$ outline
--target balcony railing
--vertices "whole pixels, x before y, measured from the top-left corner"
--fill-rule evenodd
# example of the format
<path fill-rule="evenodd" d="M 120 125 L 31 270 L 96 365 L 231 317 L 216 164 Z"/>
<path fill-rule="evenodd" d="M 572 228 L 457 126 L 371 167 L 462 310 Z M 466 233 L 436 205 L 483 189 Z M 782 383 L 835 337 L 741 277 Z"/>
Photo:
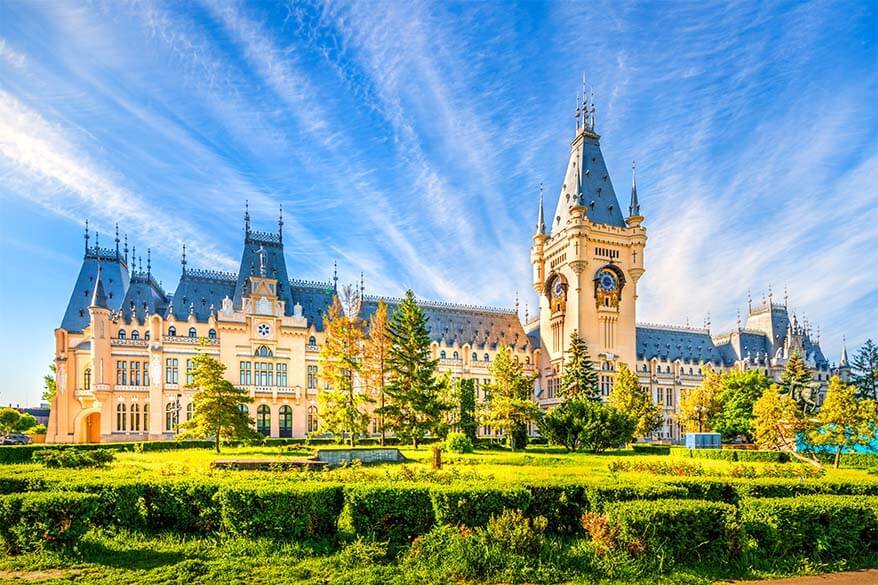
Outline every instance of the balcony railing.
<path fill-rule="evenodd" d="M 195 345 L 199 345 L 203 342 L 208 345 L 219 345 L 219 340 L 202 337 L 174 336 L 164 336 L 163 340 L 167 342 L 174 343 L 188 344 Z"/>
<path fill-rule="evenodd" d="M 114 338 L 110 340 L 112 346 L 118 346 L 141 347 L 146 348 L 149 344 L 149 340 L 137 339 L 124 339 Z"/>

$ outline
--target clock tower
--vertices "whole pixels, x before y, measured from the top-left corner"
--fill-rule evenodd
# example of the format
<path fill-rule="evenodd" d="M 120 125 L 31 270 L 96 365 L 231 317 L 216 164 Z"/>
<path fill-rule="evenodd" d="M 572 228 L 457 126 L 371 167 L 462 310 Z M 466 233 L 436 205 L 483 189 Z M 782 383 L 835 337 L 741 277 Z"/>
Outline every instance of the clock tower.
<path fill-rule="evenodd" d="M 537 226 L 532 245 L 533 286 L 539 297 L 541 388 L 550 390 L 541 399 L 553 399 L 553 382 L 560 374 L 571 334 L 576 330 L 587 341 L 590 355 L 597 369 L 606 373 L 602 383 L 602 392 L 607 394 L 612 373 L 622 361 L 633 369 L 636 361 L 636 316 L 637 282 L 644 272 L 644 251 L 647 239 L 637 195 L 636 178 L 633 172 L 630 203 L 626 215 L 620 207 L 600 147 L 600 136 L 595 132 L 594 105 L 585 97 L 576 113 L 576 133 L 571 145 L 570 157 L 554 214 L 545 221 L 541 188 Z"/>

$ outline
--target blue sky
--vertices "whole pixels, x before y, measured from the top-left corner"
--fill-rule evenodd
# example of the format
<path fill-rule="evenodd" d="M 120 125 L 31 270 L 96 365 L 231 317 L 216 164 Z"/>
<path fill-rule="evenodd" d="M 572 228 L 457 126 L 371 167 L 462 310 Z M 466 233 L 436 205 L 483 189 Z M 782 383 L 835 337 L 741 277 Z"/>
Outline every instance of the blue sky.
<path fill-rule="evenodd" d="M 638 161 L 638 188 L 649 239 L 638 307 L 640 321 L 699 325 L 710 311 L 714 331 L 731 328 L 750 288 L 757 302 L 771 283 L 777 297 L 787 284 L 791 306 L 820 328 L 828 359 L 836 361 L 846 332 L 849 348 L 878 335 L 878 62 L 875 2 L 668 2 L 262 3 L 117 1 L 86 3 L 7 0 L 0 5 L 0 222 L 0 403 L 35 403 L 53 351 L 53 330 L 59 324 L 82 258 L 82 222 L 87 217 L 107 244 L 115 220 L 141 254 L 152 247 L 154 272 L 172 292 L 180 275 L 179 250 L 187 242 L 191 266 L 234 270 L 240 254 L 243 201 L 249 198 L 255 229 L 273 229 L 280 202 L 284 203 L 287 264 L 294 278 L 326 279 L 337 259 L 341 281 L 353 282 L 363 270 L 369 292 L 396 295 L 411 286 L 419 296 L 458 302 L 512 306 L 516 289 L 533 308 L 528 255 L 539 182 L 546 184 L 547 208 L 554 208 L 572 136 L 574 94 L 585 71 L 597 101 L 597 128 L 616 191 L 626 206 L 632 158 Z"/>

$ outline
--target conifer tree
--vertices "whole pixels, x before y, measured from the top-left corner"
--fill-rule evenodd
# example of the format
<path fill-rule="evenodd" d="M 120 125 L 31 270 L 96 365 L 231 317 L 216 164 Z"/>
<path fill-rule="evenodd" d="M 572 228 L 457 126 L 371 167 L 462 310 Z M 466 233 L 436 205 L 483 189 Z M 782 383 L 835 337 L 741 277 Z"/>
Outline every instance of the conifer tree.
<path fill-rule="evenodd" d="M 851 376 L 850 381 L 857 389 L 857 396 L 861 399 L 870 399 L 878 401 L 878 346 L 870 339 L 867 340 L 854 356 L 851 362 Z"/>
<path fill-rule="evenodd" d="M 662 426 L 663 422 L 662 408 L 661 404 L 654 404 L 649 393 L 641 387 L 636 373 L 629 369 L 625 363 L 620 363 L 609 398 L 609 403 L 620 411 L 632 417 L 637 422 L 634 432 L 636 437 L 647 437 Z"/>
<path fill-rule="evenodd" d="M 486 387 L 490 398 L 482 405 L 481 420 L 482 424 L 504 431 L 510 446 L 514 450 L 525 447 L 527 439 L 527 423 L 538 421 L 540 414 L 540 408 L 532 399 L 534 381 L 537 376 L 526 374 L 519 359 L 513 356 L 511 350 L 503 345 L 497 353 L 491 366 L 492 380 Z"/>
<path fill-rule="evenodd" d="M 575 330 L 570 336 L 570 346 L 566 354 L 558 390 L 558 397 L 565 399 L 586 399 L 599 400 L 598 375 L 590 358 L 586 341 Z"/>
<path fill-rule="evenodd" d="M 410 442 L 416 449 L 420 440 L 429 432 L 435 433 L 442 424 L 442 418 L 446 405 L 441 398 L 441 385 L 437 379 L 437 360 L 430 358 L 430 341 L 427 319 L 416 302 L 413 292 L 409 290 L 392 315 L 388 328 L 391 344 L 388 362 L 390 370 L 388 383 L 385 389 L 385 405 L 379 409 L 387 426 L 403 441 Z"/>
<path fill-rule="evenodd" d="M 796 403 L 803 413 L 812 412 L 816 407 L 816 402 L 813 396 L 812 377 L 807 365 L 799 355 L 797 351 L 794 350 L 781 375 L 780 385 L 783 391 L 791 397 Z"/>
<path fill-rule="evenodd" d="M 852 449 L 859 446 L 865 447 L 871 444 L 878 429 L 878 411 L 874 400 L 857 400 L 857 390 L 855 386 L 844 384 L 838 376 L 833 376 L 830 381 L 824 401 L 817 416 L 818 427 L 808 435 L 812 445 L 835 448 L 834 467 L 838 468 L 843 451 Z"/>
<path fill-rule="evenodd" d="M 369 396 L 379 404 L 376 413 L 379 418 L 380 440 L 382 447 L 385 443 L 386 438 L 383 411 L 385 404 L 385 388 L 387 384 L 389 372 L 389 366 L 388 362 L 391 348 L 391 339 L 388 329 L 388 313 L 386 304 L 382 298 L 369 321 L 368 332 L 363 351 L 362 376 Z"/>
<path fill-rule="evenodd" d="M 458 425 L 460 429 L 472 442 L 476 441 L 477 428 L 478 424 L 476 418 L 476 409 L 475 380 L 471 379 L 461 379 L 458 384 Z"/>
<path fill-rule="evenodd" d="M 325 341 L 321 347 L 319 357 L 320 372 L 325 386 L 318 396 L 320 429 L 341 438 L 348 432 L 351 447 L 355 444 L 356 438 L 367 432 L 369 417 L 366 406 L 371 400 L 367 394 L 356 386 L 362 363 L 361 356 L 364 333 L 361 319 L 355 314 L 345 314 L 338 297 L 334 297 L 333 302 L 324 318 Z"/>
<path fill-rule="evenodd" d="M 197 390 L 193 398 L 194 409 L 192 418 L 180 425 L 180 438 L 214 438 L 215 450 L 219 454 L 221 439 L 229 440 L 255 438 L 259 436 L 252 427 L 254 423 L 247 410 L 241 408 L 254 401 L 245 391 L 239 389 L 223 377 L 226 366 L 208 354 L 201 352 L 193 358 L 192 382 L 186 386 Z"/>

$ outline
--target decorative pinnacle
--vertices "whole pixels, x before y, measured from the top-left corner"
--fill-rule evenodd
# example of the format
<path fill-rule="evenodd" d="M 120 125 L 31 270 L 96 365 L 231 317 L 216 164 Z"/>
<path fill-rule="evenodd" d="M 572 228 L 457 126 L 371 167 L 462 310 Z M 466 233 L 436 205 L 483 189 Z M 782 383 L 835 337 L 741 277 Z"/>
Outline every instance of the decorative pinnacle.
<path fill-rule="evenodd" d="M 283 227 L 284 223 L 283 218 L 283 208 L 282 203 L 279 206 L 278 232 L 279 236 L 279 240 L 282 244 L 283 232 Z"/>
<path fill-rule="evenodd" d="M 786 308 L 788 304 L 788 292 L 786 284 L 784 287 L 784 307 Z"/>
<path fill-rule="evenodd" d="M 88 253 L 89 245 L 88 245 L 90 237 L 89 234 L 89 223 L 87 218 L 85 221 L 85 231 L 84 235 L 85 245 L 85 254 L 87 255 Z"/>
<path fill-rule="evenodd" d="M 629 209 L 629 217 L 640 216 L 640 209 L 637 191 L 636 178 L 636 161 L 632 161 L 632 185 Z"/>
<path fill-rule="evenodd" d="M 95 233 L 96 250 L 98 258 L 100 258 L 99 243 L 99 233 L 97 230 Z"/>
<path fill-rule="evenodd" d="M 539 199 L 538 214 L 538 218 L 536 226 L 536 235 L 545 235 L 546 231 L 546 228 L 544 220 L 543 197 L 543 184 L 544 183 L 540 182 L 539 189 Z"/>
<path fill-rule="evenodd" d="M 752 312 L 752 302 L 751 291 L 748 287 L 747 294 L 748 312 Z"/>
<path fill-rule="evenodd" d="M 737 328 L 740 332 L 741 328 L 741 320 L 740 309 L 736 309 L 736 314 L 737 312 L 736 319 Z"/>
<path fill-rule="evenodd" d="M 151 274 L 151 250 L 149 247 L 147 250 L 147 276 L 149 277 Z"/>
<path fill-rule="evenodd" d="M 124 255 L 126 263 L 128 262 L 128 243 L 127 232 L 124 236 Z"/>
<path fill-rule="evenodd" d="M 364 285 L 364 273 L 365 272 L 361 271 L 360 280 L 360 294 L 361 300 L 364 295 L 365 286 Z"/>
<path fill-rule="evenodd" d="M 185 242 L 182 246 L 182 254 L 181 261 L 182 271 L 184 275 L 186 272 L 187 259 L 186 258 L 186 245 Z"/>
<path fill-rule="evenodd" d="M 245 235 L 249 236 L 250 230 L 250 222 L 249 205 L 249 201 L 245 199 L 245 212 L 244 216 L 245 224 Z"/>
<path fill-rule="evenodd" d="M 337 274 L 337 261 L 333 261 L 334 270 L 333 268 L 333 274 L 334 290 L 338 291 L 337 290 L 338 275 Z"/>
<path fill-rule="evenodd" d="M 119 258 L 119 245 L 120 241 L 119 237 L 118 222 L 116 222 L 115 225 L 115 250 L 116 260 L 120 259 Z"/>
<path fill-rule="evenodd" d="M 137 259 L 136 250 L 136 245 L 132 245 L 132 264 L 135 266 L 132 268 L 136 268 Z"/>

